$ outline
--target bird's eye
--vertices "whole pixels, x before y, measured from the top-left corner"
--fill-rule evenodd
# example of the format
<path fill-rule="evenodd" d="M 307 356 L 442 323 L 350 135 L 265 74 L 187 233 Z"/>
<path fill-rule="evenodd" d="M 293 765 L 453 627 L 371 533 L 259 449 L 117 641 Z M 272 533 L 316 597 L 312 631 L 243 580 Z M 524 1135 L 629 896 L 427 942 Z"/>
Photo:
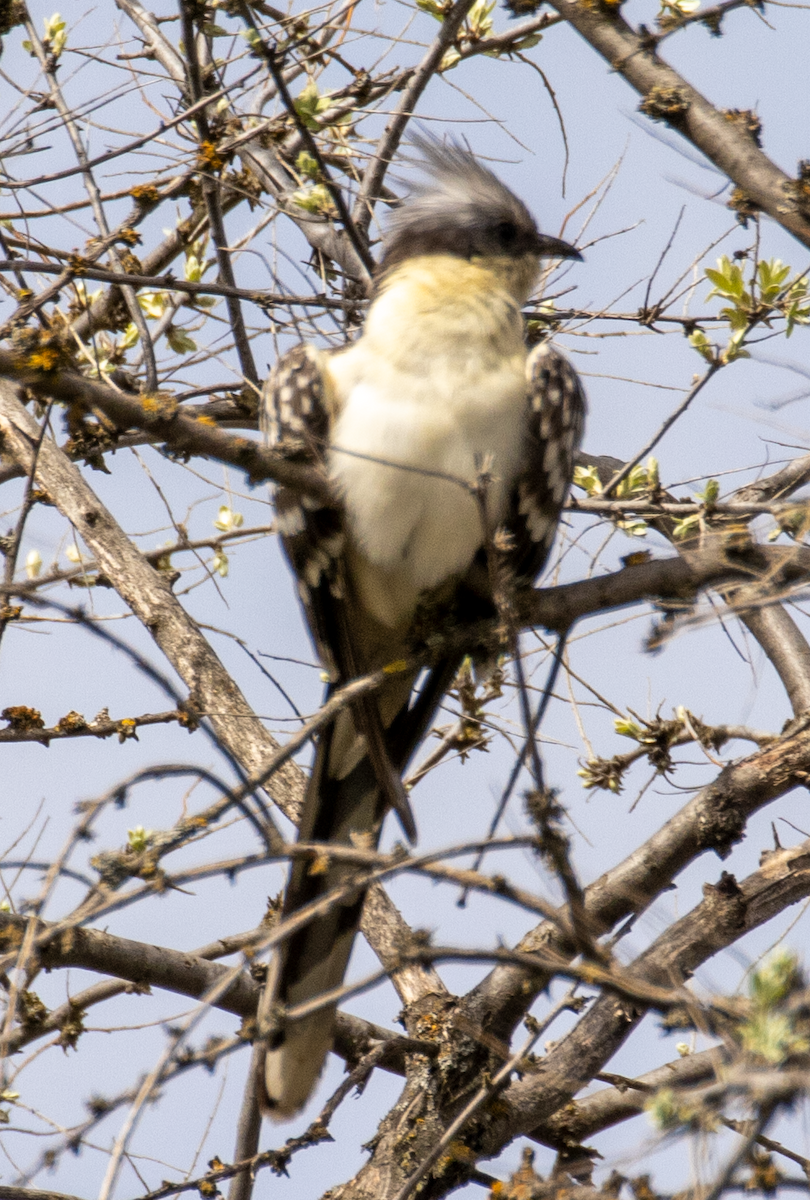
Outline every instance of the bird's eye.
<path fill-rule="evenodd" d="M 504 221 L 497 224 L 494 229 L 494 237 L 497 245 L 503 249 L 508 250 L 514 246 L 518 236 L 518 229 L 514 222 L 510 221 Z"/>

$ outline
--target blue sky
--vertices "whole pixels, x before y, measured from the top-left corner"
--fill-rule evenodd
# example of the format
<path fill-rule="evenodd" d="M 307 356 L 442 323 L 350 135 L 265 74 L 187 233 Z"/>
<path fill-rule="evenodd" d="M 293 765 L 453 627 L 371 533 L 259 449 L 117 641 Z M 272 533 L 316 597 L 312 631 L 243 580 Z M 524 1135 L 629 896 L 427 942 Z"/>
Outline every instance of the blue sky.
<path fill-rule="evenodd" d="M 655 281 L 663 292 L 685 271 L 691 313 L 717 312 L 702 267 L 753 242 L 726 207 L 722 178 L 676 136 L 638 116 L 636 95 L 569 27 L 553 28 L 526 56 L 546 74 L 564 118 L 570 156 L 563 196 L 564 145 L 543 81 L 530 65 L 474 58 L 430 85 L 418 114 L 428 128 L 462 137 L 525 199 L 546 231 L 557 234 L 570 211 L 611 176 L 613 182 L 568 219 L 566 237 L 583 232 L 584 259 L 549 283 L 561 306 L 631 312 L 643 301 L 647 278 L 679 220 L 678 233 Z M 724 630 L 715 619 L 682 633 L 654 657 L 641 650 L 651 614 L 636 610 L 582 623 L 569 646 L 571 668 L 620 707 L 649 716 L 683 705 L 708 722 L 741 723 L 777 731 L 791 713 L 769 664 L 733 620 Z M 718 375 L 657 449 L 663 484 L 686 496 L 712 475 L 729 491 L 766 466 L 807 448 L 807 401 L 773 407 L 801 387 L 804 377 L 777 365 L 806 362 L 809 333 L 800 329 L 789 343 L 778 337 Z M 758 112 L 765 151 L 789 173 L 809 153 L 810 99 L 806 85 L 807 10 L 799 6 L 768 6 L 767 23 L 749 8 L 728 14 L 720 40 L 698 25 L 666 41 L 661 53 L 715 104 Z M 682 336 L 602 321 L 575 323 L 557 339 L 584 377 L 591 402 L 585 449 L 626 459 L 635 455 L 687 391 L 702 361 Z M 0 839 L 9 846 L 43 800 L 35 859 L 52 856 L 71 826 L 74 803 L 99 794 L 138 765 L 188 759 L 223 768 L 213 750 L 171 728 L 155 727 L 121 748 L 111 741 L 4 747 L 7 781 Z M 287 568 L 270 538 L 232 552 L 229 578 L 189 593 L 188 604 L 257 711 L 281 737 L 290 726 L 291 710 L 223 628 L 263 653 L 312 660 Z M 10 630 L 0 652 L 0 706 L 26 703 L 41 709 L 49 725 L 72 708 L 91 716 L 106 705 L 114 717 L 171 707 L 123 658 L 76 630 L 51 623 Z M 569 703 L 553 703 L 544 727 L 548 778 L 569 810 L 574 861 L 585 883 L 628 854 L 717 771 L 699 752 L 688 752 L 675 789 L 661 779 L 629 810 L 649 771 L 634 769 L 621 796 L 584 792 L 575 772 L 587 748 Z M 147 467 L 193 538 L 209 534 L 220 504 L 228 503 L 254 525 L 269 521 L 268 495 L 214 463 L 199 464 L 200 480 L 148 451 L 116 454 L 112 477 L 88 471 L 88 479 L 137 542 L 149 550 L 173 535 Z M 188 1076 L 146 1114 L 134 1147 L 162 1162 L 140 1164 L 153 1187 L 171 1166 L 185 1171 L 199 1142 L 198 1172 L 214 1152 L 227 1160 L 246 1059 L 243 1052 L 212 1077 Z M 187 949 L 255 924 L 282 878 L 279 868 L 261 868 L 230 884 L 218 880 L 117 913 L 108 922 L 114 933 Z M 21 1077 L 23 1100 L 60 1121 L 75 1120 L 77 1098 L 134 1081 L 165 1043 L 158 1023 L 150 1032 L 86 1034 L 79 1055 L 43 1054 Z M 483 754 L 438 768 L 413 794 L 423 848 L 484 834 L 512 758 L 503 741 Z M 362 1099 L 345 1103 L 331 1128 L 336 1141 L 296 1157 L 289 1180 L 261 1175 L 256 1194 L 311 1200 L 358 1169 L 378 1116 L 397 1096 L 397 1080 L 377 1072 Z M 525 913 L 475 897 L 460 911 L 453 889 L 400 879 L 391 892 L 411 922 L 459 945 L 514 944 L 530 925 Z M 794 794 L 751 821 L 747 837 L 725 864 L 704 856 L 639 921 L 620 951 L 628 959 L 695 902 L 723 868 L 746 875 L 771 841 L 770 822 L 785 817 L 806 828 L 804 806 Z M 352 61 L 375 61 L 382 39 L 409 23 L 407 38 L 388 58 L 401 67 L 417 60 L 436 23 L 404 2 L 365 3 L 357 7 L 343 50 Z M 160 829 L 203 802 L 204 788 L 184 800 L 180 785 L 143 787 L 126 811 L 108 811 L 86 856 L 122 844 L 133 825 Z M 563 579 L 616 567 L 621 556 L 643 546 L 663 555 L 666 544 L 654 534 L 640 543 L 602 529 L 590 533 L 564 560 Z M 300 240 L 279 222 L 276 245 L 270 236 L 235 262 L 243 286 L 264 286 L 272 262 L 290 286 L 300 286 L 300 271 L 282 257 L 303 258 Z M 734 990 L 750 960 L 779 937 L 794 911 L 707 965 L 697 985 Z M 155 126 L 168 85 L 144 78 L 142 96 L 132 91 L 97 117 L 134 135 Z M 135 1004 L 129 996 L 93 1011 L 87 1023 L 99 1027 L 163 1020 L 188 1008 L 179 998 L 160 995 Z M 110 2 L 68 14 L 70 47 L 105 46 L 117 20 L 128 38 L 132 30 Z M 664 1041 L 650 1019 L 609 1067 L 629 1075 L 675 1057 L 674 1037 Z M 91 1196 L 104 1170 L 104 1153 L 87 1149 L 35 1183 Z M 60 74 L 73 104 L 97 94 L 120 77 L 111 54 L 109 67 L 68 56 Z M 582 726 L 596 752 L 607 757 L 630 748 L 586 691 L 574 681 Z M 644 1118 L 593 1140 L 607 1161 L 628 1170 L 653 1130 Z M 36 509 L 23 546 L 64 562 L 67 528 L 52 510 Z M 125 640 L 152 655 L 151 643 L 113 594 L 95 592 L 85 598 Z M 518 882 L 553 897 L 557 886 L 530 856 L 514 851 L 486 860 Z M 277 661 L 272 668 L 305 713 L 318 706 L 318 669 Z M 762 222 L 760 254 L 806 269 L 809 254 L 770 221 Z M 687 1183 L 693 1166 L 682 1150 L 665 1147 L 649 1162 L 666 1190 Z M 400 1006 L 390 985 L 351 1000 L 349 1009 L 391 1026 Z M 342 1065 L 333 1059 L 311 1110 L 289 1130 L 265 1129 L 263 1145 L 276 1145 L 305 1125 L 340 1078 Z M 15 162 L 15 170 L 49 173 L 73 161 L 56 135 L 47 151 Z M 4 72 L 33 82 L 36 74 L 16 30 L 5 39 Z M 239 824 L 220 835 L 216 858 L 253 849 L 250 834 Z M 79 248 L 92 227 L 83 212 L 69 234 L 52 222 L 48 235 Z M 477 968 L 454 966 L 441 971 L 451 989 L 464 989 L 481 974 Z M 9 1133 L 6 1144 L 20 1166 L 36 1157 L 29 1140 Z M 656 5 L 630 0 L 623 10 L 628 20 L 653 24 Z M 36 983 L 50 1005 L 65 999 L 62 973 Z M 503 1179 L 520 1161 L 517 1142 L 489 1170 Z M 260 370 L 276 356 L 270 329 L 255 341 Z M 115 141 L 115 134 L 87 126 L 86 137 L 94 155 Z M 78 179 L 42 189 L 60 202 L 81 192 Z M 372 953 L 358 944 L 351 972 L 358 977 L 374 967 Z M 45 915 L 59 916 L 77 896 L 66 884 Z M 797 1117 L 783 1139 L 801 1152 L 806 1132 Z M 239 213 L 227 227 L 233 240 L 258 218 Z M 513 833 L 525 828 L 518 797 L 504 824 Z M 144 230 L 147 248 L 170 219 L 164 211 Z M 121 1118 L 119 1113 L 95 1135 L 100 1147 L 110 1142 Z M 216 364 L 218 382 L 235 379 L 232 355 Z M 209 854 L 205 845 L 183 852 L 173 869 Z M 141 179 L 117 176 L 114 164 L 104 183 L 111 190 Z M 37 0 L 28 6 L 38 26 L 53 10 Z M 205 1028 L 231 1032 L 235 1022 L 215 1014 Z M 139 1194 L 137 1178 L 123 1176 L 118 1196 Z M 319 86 L 338 86 L 346 76 L 333 66 Z M 802 947 L 807 923 L 790 931 L 787 944 Z M 407 163 L 391 173 L 391 187 L 407 181 Z M 72 971 L 68 986 L 74 992 L 91 978 Z M 516 712 L 507 706 L 502 721 L 517 735 Z M 224 1078 L 224 1089 L 210 1130 L 205 1125 Z M 538 1150 L 537 1169 L 548 1170 L 552 1156 Z M 385 114 L 366 123 L 369 137 L 379 130 Z M 801 837 L 780 823 L 784 845 Z M 507 16 L 495 10 L 495 30 L 508 28 Z"/>

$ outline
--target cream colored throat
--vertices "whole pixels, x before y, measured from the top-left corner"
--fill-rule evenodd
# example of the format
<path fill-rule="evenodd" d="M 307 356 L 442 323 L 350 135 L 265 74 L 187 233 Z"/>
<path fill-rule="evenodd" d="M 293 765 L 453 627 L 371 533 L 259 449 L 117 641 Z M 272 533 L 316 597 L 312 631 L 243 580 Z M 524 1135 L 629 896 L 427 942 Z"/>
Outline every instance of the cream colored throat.
<path fill-rule="evenodd" d="M 339 415 L 332 430 L 329 470 L 346 503 L 353 581 L 360 602 L 379 622 L 394 627 L 409 619 L 422 593 L 464 573 L 485 536 L 480 505 L 470 493 L 485 463 L 494 477 L 487 496 L 488 522 L 492 527 L 502 520 L 509 490 L 521 465 L 526 415 L 525 348 L 519 307 L 494 270 L 461 260 L 425 257 L 407 262 L 388 278 L 369 312 L 362 338 L 330 360 L 329 369 L 337 394 Z"/>

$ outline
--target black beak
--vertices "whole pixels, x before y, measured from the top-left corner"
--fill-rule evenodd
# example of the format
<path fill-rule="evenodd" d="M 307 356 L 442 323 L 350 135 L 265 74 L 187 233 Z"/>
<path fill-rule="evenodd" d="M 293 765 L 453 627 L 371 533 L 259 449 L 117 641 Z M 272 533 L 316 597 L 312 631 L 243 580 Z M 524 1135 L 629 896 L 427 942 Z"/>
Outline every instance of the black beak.
<path fill-rule="evenodd" d="M 582 256 L 576 248 L 560 239 L 538 233 L 535 244 L 535 251 L 539 257 L 582 260 Z"/>

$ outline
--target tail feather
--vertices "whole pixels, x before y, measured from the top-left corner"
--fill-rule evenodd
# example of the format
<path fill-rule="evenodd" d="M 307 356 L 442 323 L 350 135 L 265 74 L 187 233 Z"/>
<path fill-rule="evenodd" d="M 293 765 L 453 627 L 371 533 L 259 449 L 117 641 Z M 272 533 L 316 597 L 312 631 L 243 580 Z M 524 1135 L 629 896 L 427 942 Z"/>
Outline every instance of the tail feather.
<path fill-rule="evenodd" d="M 332 1005 L 295 1022 L 275 1019 L 274 1006 L 295 1007 L 342 984 L 360 919 L 366 891 L 353 891 L 343 900 L 293 934 L 275 953 L 265 991 L 261 1024 L 268 1024 L 265 1069 L 266 1108 L 277 1120 L 292 1116 L 307 1102 L 332 1044 L 336 1006 Z M 331 730 L 326 731 L 319 742 L 299 833 L 299 840 L 376 847 L 387 805 L 382 796 L 374 768 L 366 755 L 343 773 L 346 753 L 355 758 L 357 737 L 351 712 L 341 713 Z M 331 862 L 323 869 L 299 858 L 292 865 L 282 916 L 287 916 L 352 879 L 357 873 L 356 865 Z"/>
<path fill-rule="evenodd" d="M 280 1011 L 308 1002 L 342 984 L 361 917 L 366 891 L 353 889 L 345 899 L 292 934 L 274 954 L 262 1003 L 260 1030 L 267 1042 L 264 1077 L 264 1108 L 279 1121 L 290 1118 L 304 1106 L 316 1083 L 332 1044 L 336 1005 L 331 1005 L 296 1021 L 286 1021 Z M 380 791 L 380 767 L 369 755 L 362 715 L 346 708 L 319 739 L 299 830 L 299 840 L 376 848 L 391 796 Z M 442 699 L 458 671 L 461 655 L 452 655 L 434 665 L 409 706 L 415 676 L 394 674 L 373 698 L 387 764 L 399 779 L 427 732 Z M 331 862 L 323 869 L 302 858 L 293 861 L 281 916 L 292 914 L 358 875 L 353 864 Z M 463 589 L 465 618 L 475 619 L 492 614 L 492 604 Z M 376 664 L 389 658 L 366 638 L 365 661 Z"/>
<path fill-rule="evenodd" d="M 333 1040 L 336 1005 L 331 1005 L 292 1023 L 275 1018 L 274 1006 L 293 1007 L 326 993 L 343 982 L 365 899 L 365 888 L 297 931 L 279 948 L 272 961 L 262 1003 L 259 1026 L 267 1026 L 262 1105 L 274 1119 L 283 1120 L 295 1115 L 306 1103 L 317 1082 Z M 361 838 L 365 846 L 377 846 L 387 806 L 380 792 L 377 775 L 370 759 L 358 752 L 358 738 L 351 713 L 347 709 L 318 742 L 298 839 L 351 845 Z M 435 711 L 459 668 L 455 657 L 438 664 L 427 677 L 410 709 L 407 704 L 413 680 L 394 679 L 379 700 L 391 764 L 401 775 L 432 721 Z M 323 896 L 356 874 L 355 866 L 333 863 L 325 870 L 313 872 L 311 862 L 299 858 L 293 863 L 282 912 L 285 917 Z"/>

